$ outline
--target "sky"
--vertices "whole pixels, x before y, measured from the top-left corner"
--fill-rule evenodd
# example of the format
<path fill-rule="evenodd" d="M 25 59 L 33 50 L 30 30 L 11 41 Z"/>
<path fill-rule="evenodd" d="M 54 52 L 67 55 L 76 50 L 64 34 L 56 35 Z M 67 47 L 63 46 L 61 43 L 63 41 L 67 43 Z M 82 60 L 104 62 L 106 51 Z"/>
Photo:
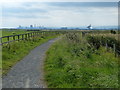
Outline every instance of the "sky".
<path fill-rule="evenodd" d="M 105 2 L 105 0 L 95 0 L 92 1 L 88 0 L 84 0 L 84 2 L 79 0 L 75 0 L 57 1 L 59 0 L 47 1 L 49 0 L 42 1 L 30 0 L 32 1 L 25 0 L 17 1 L 11 0 L 11 2 L 5 2 L 5 0 L 4 0 L 1 5 L 1 8 L 3 9 L 0 9 L 2 13 L 0 16 L 2 15 L 2 27 L 18 27 L 19 25 L 24 26 L 28 26 L 32 25 L 50 27 L 75 27 L 86 26 L 90 24 L 91 24 L 94 26 L 117 26 L 118 24 L 118 5 L 117 1 L 119 0 L 106 0 L 108 2 Z"/>

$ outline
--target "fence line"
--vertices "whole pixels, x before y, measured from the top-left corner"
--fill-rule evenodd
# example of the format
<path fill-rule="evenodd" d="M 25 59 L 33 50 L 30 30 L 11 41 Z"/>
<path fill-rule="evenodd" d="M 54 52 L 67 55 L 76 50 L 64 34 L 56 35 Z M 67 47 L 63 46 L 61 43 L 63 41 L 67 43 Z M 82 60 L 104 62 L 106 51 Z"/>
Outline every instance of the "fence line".
<path fill-rule="evenodd" d="M 107 41 L 105 45 L 104 46 L 106 47 L 106 51 L 107 50 L 111 48 L 113 51 L 115 55 L 115 57 L 118 56 L 120 56 L 120 51 L 117 49 L 120 48 L 119 46 L 118 48 L 118 45 L 114 43 L 113 42 L 113 47 L 109 46 L 108 45 Z M 94 35 L 90 35 L 93 36 L 94 38 Z M 105 37 L 104 35 L 103 37 Z M 107 38 L 107 40 L 108 40 L 108 39 Z M 100 42 L 101 42 L 101 41 L 100 40 Z M 119 41 L 118 40 L 118 42 L 119 42 Z M 119 43 L 119 45 L 120 45 L 120 44 Z"/>
<path fill-rule="evenodd" d="M 0 45 L 1 45 L 12 42 L 17 41 L 30 39 L 28 38 L 33 37 L 39 36 L 46 35 L 48 36 L 50 33 L 53 34 L 59 34 L 59 32 L 57 31 L 41 31 L 37 32 L 34 32 L 22 34 L 14 35 L 12 35 L 0 37 Z M 4 43 L 3 39 L 7 39 L 6 40 Z"/>

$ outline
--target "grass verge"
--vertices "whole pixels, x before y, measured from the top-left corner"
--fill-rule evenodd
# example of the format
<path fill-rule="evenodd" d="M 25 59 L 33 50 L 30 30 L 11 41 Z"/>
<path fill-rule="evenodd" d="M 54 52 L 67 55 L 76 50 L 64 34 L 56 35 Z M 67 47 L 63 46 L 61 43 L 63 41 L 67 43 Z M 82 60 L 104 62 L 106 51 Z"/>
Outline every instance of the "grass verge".
<path fill-rule="evenodd" d="M 97 50 L 89 44 L 87 42 L 85 38 L 80 38 L 82 37 L 77 34 L 72 34 L 74 35 L 67 35 L 62 39 L 53 44 L 49 50 L 48 49 L 47 56 L 45 62 L 45 68 L 44 66 L 45 72 L 45 79 L 49 88 L 118 88 L 119 84 L 118 83 L 118 58 L 114 56 L 113 51 L 111 50 L 108 51 L 102 46 Z"/>

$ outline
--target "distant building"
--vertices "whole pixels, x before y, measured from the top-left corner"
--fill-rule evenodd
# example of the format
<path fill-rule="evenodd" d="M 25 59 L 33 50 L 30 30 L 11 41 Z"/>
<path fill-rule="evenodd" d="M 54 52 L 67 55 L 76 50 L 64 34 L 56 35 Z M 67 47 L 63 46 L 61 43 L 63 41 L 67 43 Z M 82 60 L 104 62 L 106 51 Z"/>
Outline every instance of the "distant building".
<path fill-rule="evenodd" d="M 30 25 L 30 28 L 33 28 L 33 25 Z"/>
<path fill-rule="evenodd" d="M 23 26 L 19 25 L 19 29 L 20 28 Z"/>
<path fill-rule="evenodd" d="M 18 29 L 22 29 L 22 26 L 20 25 L 19 24 Z"/>
<path fill-rule="evenodd" d="M 66 27 L 62 27 L 60 28 L 66 30 L 68 28 Z"/>

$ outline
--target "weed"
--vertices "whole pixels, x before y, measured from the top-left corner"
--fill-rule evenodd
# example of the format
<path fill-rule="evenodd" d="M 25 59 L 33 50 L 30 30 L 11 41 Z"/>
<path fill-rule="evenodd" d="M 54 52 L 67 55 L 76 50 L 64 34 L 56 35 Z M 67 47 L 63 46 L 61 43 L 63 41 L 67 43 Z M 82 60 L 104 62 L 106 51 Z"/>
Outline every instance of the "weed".
<path fill-rule="evenodd" d="M 80 34 L 76 33 L 69 33 L 66 35 L 60 40 L 53 44 L 49 50 L 48 49 L 47 56 L 45 62 L 45 68 L 44 66 L 45 72 L 45 79 L 49 88 L 118 88 L 118 62 L 117 64 L 118 60 L 114 55 L 112 50 L 108 52 L 105 48 L 105 47 L 100 45 L 98 49 L 97 49 L 92 45 L 87 42 L 86 38 L 81 38 Z"/>

